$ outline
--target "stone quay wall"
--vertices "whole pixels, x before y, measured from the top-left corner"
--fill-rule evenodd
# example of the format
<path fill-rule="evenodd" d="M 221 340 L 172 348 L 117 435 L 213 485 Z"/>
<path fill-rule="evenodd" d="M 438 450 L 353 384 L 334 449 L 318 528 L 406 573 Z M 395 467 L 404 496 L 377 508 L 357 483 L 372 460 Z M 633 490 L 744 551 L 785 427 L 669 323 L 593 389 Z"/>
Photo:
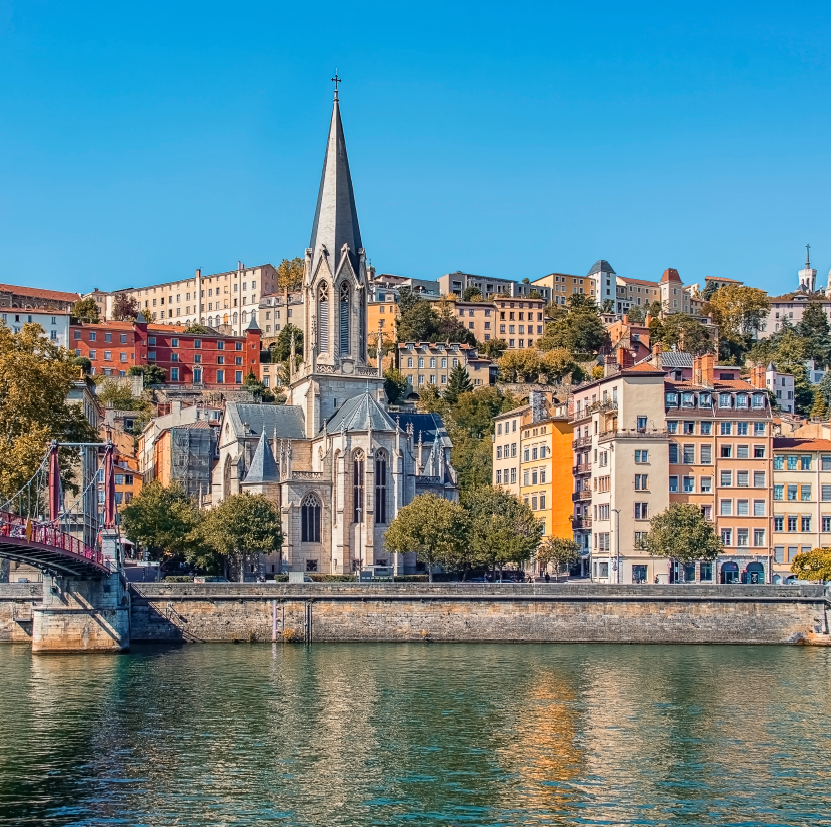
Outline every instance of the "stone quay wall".
<path fill-rule="evenodd" d="M 131 585 L 130 637 L 133 642 L 216 642 L 290 640 L 298 642 L 559 642 L 733 644 L 805 644 L 828 645 L 831 602 L 824 586 L 737 586 L 663 585 L 621 586 L 584 583 L 556 584 L 383 584 L 332 583 L 296 584 L 136 584 Z M 0 642 L 31 642 L 31 608 L 42 600 L 40 584 L 0 584 Z"/>
<path fill-rule="evenodd" d="M 763 644 L 829 644 L 829 600 L 823 586 L 607 586 L 591 584 L 354 584 L 346 583 L 280 584 L 269 585 L 203 584 L 132 584 L 132 640 L 137 641 L 266 641 L 287 639 L 305 642 L 397 642 L 425 640 L 436 642 L 553 642 Z"/>

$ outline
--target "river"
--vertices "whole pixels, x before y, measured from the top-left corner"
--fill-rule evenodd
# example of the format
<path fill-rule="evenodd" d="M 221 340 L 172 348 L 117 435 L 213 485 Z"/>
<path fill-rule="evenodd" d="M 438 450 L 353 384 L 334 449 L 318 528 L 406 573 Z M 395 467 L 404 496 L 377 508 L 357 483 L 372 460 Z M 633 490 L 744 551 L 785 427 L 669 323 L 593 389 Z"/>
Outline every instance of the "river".
<path fill-rule="evenodd" d="M 312 647 L 244 644 L 169 648 L 136 646 L 128 655 L 33 656 L 25 646 L 0 646 L 3 713 L 0 734 L 0 825 L 289 825 L 301 827 L 418 825 L 831 825 L 831 651 L 812 648 L 570 645 L 316 645 Z"/>

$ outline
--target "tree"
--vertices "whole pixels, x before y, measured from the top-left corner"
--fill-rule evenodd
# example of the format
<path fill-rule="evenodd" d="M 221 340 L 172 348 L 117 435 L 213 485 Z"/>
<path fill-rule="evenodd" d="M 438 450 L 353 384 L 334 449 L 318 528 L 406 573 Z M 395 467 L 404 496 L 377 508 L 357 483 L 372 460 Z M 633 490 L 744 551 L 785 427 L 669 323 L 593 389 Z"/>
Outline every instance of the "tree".
<path fill-rule="evenodd" d="M 824 374 L 817 387 L 824 397 L 828 408 L 831 409 L 831 369 Z"/>
<path fill-rule="evenodd" d="M 476 344 L 475 337 L 472 331 L 466 328 L 455 312 L 455 305 L 444 295 L 438 302 L 438 323 L 436 333 L 431 337 L 431 341 L 440 341 L 466 343 L 472 346 Z"/>
<path fill-rule="evenodd" d="M 628 309 L 627 313 L 630 324 L 642 324 L 645 319 L 645 313 L 643 307 L 637 305 L 633 305 Z"/>
<path fill-rule="evenodd" d="M 540 361 L 540 371 L 545 374 L 548 382 L 551 383 L 562 380 L 566 375 L 575 373 L 577 371 L 582 372 L 569 351 L 562 348 L 555 348 L 546 352 Z"/>
<path fill-rule="evenodd" d="M 244 385 L 253 395 L 257 399 L 264 401 L 272 401 L 274 398 L 270 391 L 263 382 L 258 379 L 252 369 L 246 376 Z"/>
<path fill-rule="evenodd" d="M 465 288 L 462 295 L 462 300 L 466 302 L 477 301 L 482 301 L 483 297 L 480 288 L 474 286 L 470 286 Z"/>
<path fill-rule="evenodd" d="M 708 302 L 712 297 L 718 289 L 718 283 L 712 280 L 705 283 L 705 287 L 701 294 L 701 298 L 704 302 Z"/>
<path fill-rule="evenodd" d="M 99 438 L 84 416 L 82 406 L 66 402 L 66 397 L 81 372 L 74 362 L 74 355 L 47 338 L 41 325 L 26 323 L 19 334 L 14 334 L 9 327 L 0 322 L 0 497 L 11 497 L 34 475 L 46 454 L 48 444 L 53 438 L 61 442 L 97 442 Z M 63 448 L 60 452 L 61 478 L 65 488 L 77 493 L 78 489 L 73 476 L 73 467 L 79 456 L 78 449 Z"/>
<path fill-rule="evenodd" d="M 408 505 L 401 509 L 385 533 L 384 540 L 386 549 L 393 553 L 415 552 L 418 560 L 426 565 L 430 583 L 433 578 L 433 568 L 438 565 L 458 566 L 468 548 L 469 540 L 468 516 L 460 505 L 429 493 L 418 496 Z"/>
<path fill-rule="evenodd" d="M 541 293 L 536 289 L 532 289 L 529 293 L 529 299 L 534 299 L 539 300 L 543 298 Z"/>
<path fill-rule="evenodd" d="M 208 334 L 211 332 L 208 328 L 201 324 L 194 323 L 186 328 L 185 333 L 192 334 Z"/>
<path fill-rule="evenodd" d="M 133 397 L 130 386 L 111 377 L 103 376 L 96 378 L 96 395 L 101 403 L 106 406 L 110 404 L 117 410 L 130 411 L 149 411 L 149 404 L 145 399 Z"/>
<path fill-rule="evenodd" d="M 89 375 L 91 371 L 92 365 L 91 361 L 89 358 L 81 356 L 76 356 L 72 361 L 73 364 L 81 368 L 84 374 Z"/>
<path fill-rule="evenodd" d="M 828 419 L 829 416 L 827 403 L 823 394 L 818 385 L 814 391 L 814 400 L 811 412 L 811 418 L 817 420 L 823 421 Z"/>
<path fill-rule="evenodd" d="M 663 320 L 655 318 L 650 325 L 651 341 L 659 341 L 665 349 L 675 349 L 696 355 L 712 352 L 714 348 L 714 343 L 710 338 L 708 331 L 698 320 L 685 313 L 675 313 L 667 315 Z"/>
<path fill-rule="evenodd" d="M 537 381 L 541 368 L 540 356 L 534 348 L 526 348 L 507 351 L 499 360 L 500 379 L 505 382 L 516 382 Z"/>
<path fill-rule="evenodd" d="M 430 383 L 420 387 L 418 392 L 419 398 L 417 405 L 421 413 L 436 413 L 443 414 L 446 406 L 439 389 L 437 385 Z"/>
<path fill-rule="evenodd" d="M 417 299 L 405 311 L 402 307 L 398 328 L 398 337 L 399 341 L 417 342 L 434 340 L 438 329 L 438 317 L 430 303 L 422 299 Z"/>
<path fill-rule="evenodd" d="M 302 284 L 305 266 L 303 258 L 296 257 L 291 260 L 283 259 L 277 269 L 277 286 L 279 290 L 287 294 L 293 291 L 299 290 Z"/>
<path fill-rule="evenodd" d="M 175 482 L 166 488 L 157 479 L 145 486 L 121 512 L 121 523 L 128 539 L 141 545 L 150 552 L 154 559 L 160 559 L 191 554 L 200 541 L 199 531 L 202 518 L 194 500 L 188 496 L 180 484 Z"/>
<path fill-rule="evenodd" d="M 246 560 L 254 554 L 277 552 L 281 550 L 283 541 L 280 510 L 264 495 L 253 495 L 243 493 L 228 497 L 216 507 L 207 512 L 201 532 L 206 543 L 211 546 L 224 561 L 227 572 L 229 567 L 242 583 Z"/>
<path fill-rule="evenodd" d="M 405 396 L 408 385 L 406 378 L 398 369 L 391 367 L 384 372 L 384 388 L 389 404 L 395 404 Z"/>
<path fill-rule="evenodd" d="M 704 307 L 704 311 L 710 315 L 718 326 L 722 336 L 735 338 L 741 335 L 755 335 L 770 310 L 770 301 L 766 293 L 760 289 L 731 284 L 722 287 L 715 291 Z"/>
<path fill-rule="evenodd" d="M 641 541 L 640 547 L 653 556 L 670 558 L 682 562 L 691 562 L 697 560 L 714 560 L 723 549 L 722 541 L 715 532 L 712 524 L 706 520 L 699 507 L 691 503 L 671 503 L 667 509 L 651 519 L 649 531 L 645 539 Z"/>
<path fill-rule="evenodd" d="M 145 388 L 153 384 L 160 384 L 164 383 L 165 377 L 165 370 L 159 366 L 154 364 L 144 365 L 145 366 L 137 365 L 132 366 L 127 370 L 128 375 L 132 376 L 143 375 L 143 385 Z"/>
<path fill-rule="evenodd" d="M 76 301 L 73 307 L 72 315 L 82 321 L 90 323 L 98 323 L 100 320 L 99 310 L 94 298 L 90 296 Z"/>
<path fill-rule="evenodd" d="M 495 571 L 498 567 L 500 572 L 506 563 L 522 563 L 533 556 L 541 540 L 543 531 L 542 524 L 528 505 L 523 501 L 502 489 L 487 485 L 465 492 L 462 498 L 462 504 L 469 516 L 470 526 L 470 544 L 477 563 Z"/>
<path fill-rule="evenodd" d="M 559 576 L 564 566 L 568 566 L 580 560 L 580 546 L 570 537 L 551 537 L 543 541 L 538 548 L 535 558 L 541 569 L 547 569 L 549 564 L 554 564 L 555 579 L 559 581 Z"/>
<path fill-rule="evenodd" d="M 133 320 L 137 317 L 139 310 L 139 304 L 137 300 L 129 296 L 123 292 L 117 292 L 113 298 L 112 313 L 112 319 L 118 321 Z"/>
<path fill-rule="evenodd" d="M 295 353 L 297 358 L 302 357 L 304 345 L 303 332 L 297 327 L 288 322 L 281 330 L 278 335 L 276 344 L 273 349 L 272 354 L 272 358 L 279 362 L 285 362 L 290 359 L 292 333 L 294 334 L 295 344 Z"/>
<path fill-rule="evenodd" d="M 469 376 L 465 366 L 459 363 L 450 372 L 446 389 L 443 395 L 445 402 L 451 405 L 455 404 L 460 394 L 467 392 L 472 391 L 474 386 Z"/>
<path fill-rule="evenodd" d="M 411 287 L 403 286 L 399 289 L 398 300 L 398 305 L 399 311 L 402 315 L 407 312 L 413 307 L 420 302 L 426 301 L 418 295 Z"/>
<path fill-rule="evenodd" d="M 831 548 L 815 548 L 808 552 L 802 552 L 795 555 L 792 561 L 791 572 L 800 579 L 805 580 L 826 582 L 831 581 Z"/>
<path fill-rule="evenodd" d="M 615 304 L 613 299 L 606 298 L 602 303 L 601 308 L 601 312 L 608 314 L 609 313 L 613 313 L 614 311 Z"/>
<path fill-rule="evenodd" d="M 563 348 L 573 353 L 590 354 L 596 353 L 606 338 L 606 329 L 601 319 L 594 310 L 584 306 L 578 306 L 567 314 L 547 325 L 544 337 L 537 342 L 539 349 L 545 351 L 555 348 Z M 586 299 L 585 295 L 578 297 L 582 300 Z"/>
<path fill-rule="evenodd" d="M 812 300 L 805 309 L 802 319 L 797 326 L 797 332 L 805 341 L 805 348 L 808 358 L 813 358 L 818 367 L 828 367 L 831 363 L 831 328 L 822 303 L 818 301 Z"/>
<path fill-rule="evenodd" d="M 477 349 L 480 354 L 492 360 L 498 360 L 507 349 L 507 342 L 503 339 L 497 338 L 478 343 Z"/>

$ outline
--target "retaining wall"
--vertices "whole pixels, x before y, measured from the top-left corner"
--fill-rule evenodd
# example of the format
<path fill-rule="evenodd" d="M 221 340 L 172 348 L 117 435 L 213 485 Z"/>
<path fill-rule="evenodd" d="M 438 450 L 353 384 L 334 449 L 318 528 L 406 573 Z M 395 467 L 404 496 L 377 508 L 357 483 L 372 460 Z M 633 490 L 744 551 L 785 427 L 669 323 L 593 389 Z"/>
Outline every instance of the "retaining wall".
<path fill-rule="evenodd" d="M 658 586 L 607 586 L 591 584 L 371 584 L 333 583 L 297 584 L 137 584 L 131 584 L 131 640 L 136 641 L 220 642 L 283 639 L 316 642 L 468 641 L 759 644 L 828 644 L 828 596 L 822 586 Z M 26 623 L 27 610 L 41 598 L 39 584 L 0 584 L 0 642 L 30 641 L 31 625 Z"/>

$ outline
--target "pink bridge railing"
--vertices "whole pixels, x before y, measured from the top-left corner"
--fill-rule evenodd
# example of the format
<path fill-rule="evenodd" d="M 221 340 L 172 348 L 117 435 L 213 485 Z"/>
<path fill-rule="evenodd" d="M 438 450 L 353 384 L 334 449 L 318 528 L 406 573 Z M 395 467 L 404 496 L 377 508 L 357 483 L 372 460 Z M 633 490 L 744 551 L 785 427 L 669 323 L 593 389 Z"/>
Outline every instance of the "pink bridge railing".
<path fill-rule="evenodd" d="M 107 567 L 102 551 L 88 545 L 66 533 L 59 530 L 53 524 L 31 521 L 29 541 L 47 546 L 88 560 L 103 567 Z M 10 537 L 27 539 L 27 518 L 5 512 L 0 512 L 0 537 Z"/>

